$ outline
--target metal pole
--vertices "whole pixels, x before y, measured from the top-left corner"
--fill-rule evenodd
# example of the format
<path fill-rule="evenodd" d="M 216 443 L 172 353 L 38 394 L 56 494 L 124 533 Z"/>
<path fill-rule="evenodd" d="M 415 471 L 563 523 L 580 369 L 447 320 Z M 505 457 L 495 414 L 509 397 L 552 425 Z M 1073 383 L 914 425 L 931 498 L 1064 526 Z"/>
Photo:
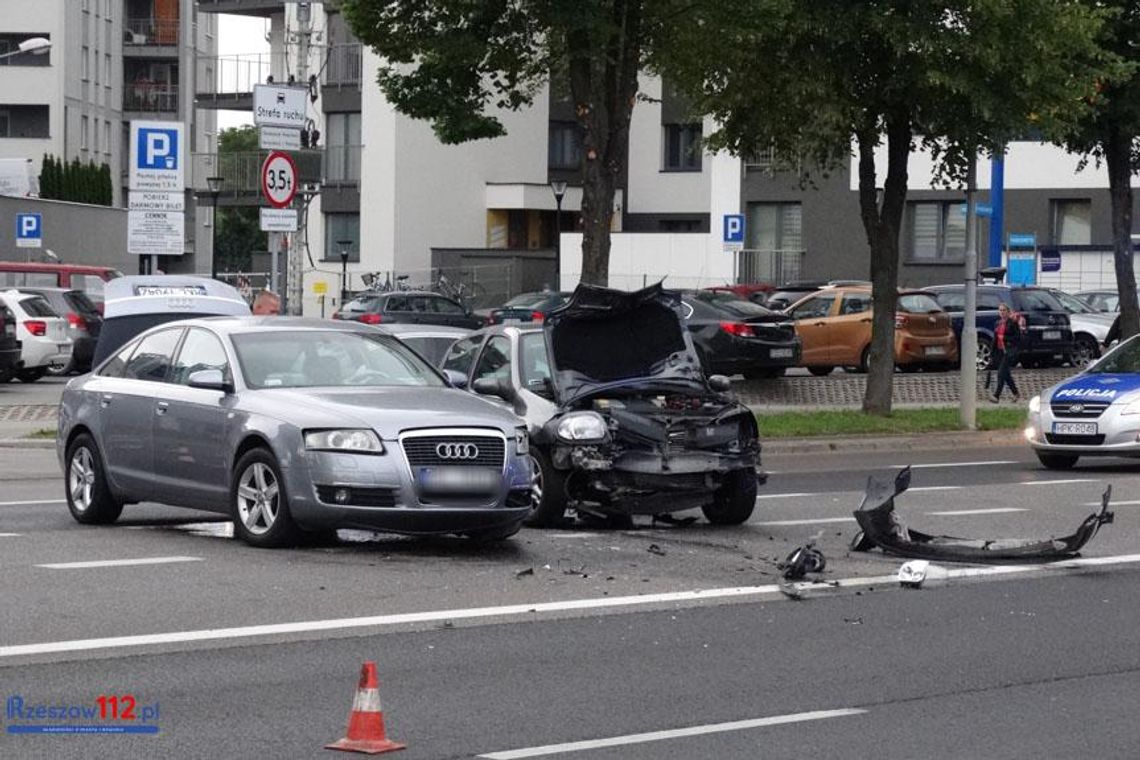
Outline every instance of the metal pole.
<path fill-rule="evenodd" d="M 299 228 L 293 244 L 288 251 L 287 292 L 288 313 L 293 316 L 302 315 L 303 299 L 303 270 L 305 251 L 307 247 L 307 220 L 308 206 L 312 196 L 306 192 L 301 198 L 301 211 L 299 215 Z M 298 41 L 297 74 L 295 80 L 298 84 L 307 84 L 312 26 L 311 9 L 306 5 L 298 4 Z"/>
<path fill-rule="evenodd" d="M 559 194 L 556 197 L 555 262 L 555 286 L 554 290 L 557 292 L 562 290 L 561 281 L 561 246 L 562 208 L 563 195 Z"/>
<path fill-rule="evenodd" d="M 1002 242 L 1004 235 L 1004 145 L 1003 154 L 995 155 L 991 163 L 991 186 L 990 195 L 992 212 L 990 221 L 988 241 L 988 267 L 1000 267 L 1002 255 Z"/>
<path fill-rule="evenodd" d="M 965 281 L 965 298 L 960 350 L 960 421 L 962 428 L 970 430 L 976 429 L 977 383 L 977 327 L 976 323 L 978 262 L 977 249 L 977 221 L 975 205 L 976 177 L 976 155 L 971 153 L 967 176 L 966 200 Z"/>
<path fill-rule="evenodd" d="M 213 200 L 211 226 L 211 279 L 217 279 L 218 271 L 217 240 L 217 218 L 219 194 L 216 192 L 211 194 Z"/>

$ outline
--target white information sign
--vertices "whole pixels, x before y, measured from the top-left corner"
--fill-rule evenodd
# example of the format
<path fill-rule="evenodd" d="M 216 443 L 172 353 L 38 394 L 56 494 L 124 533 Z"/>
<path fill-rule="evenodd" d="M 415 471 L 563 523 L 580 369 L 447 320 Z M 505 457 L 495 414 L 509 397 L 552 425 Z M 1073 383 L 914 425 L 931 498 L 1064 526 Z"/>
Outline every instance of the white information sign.
<path fill-rule="evenodd" d="M 160 192 L 156 191 L 129 191 L 128 207 L 130 210 L 153 211 L 170 211 L 183 212 L 185 208 L 185 194 L 181 191 Z"/>
<path fill-rule="evenodd" d="M 184 129 L 182 123 L 165 121 L 155 122 L 132 121 L 130 133 L 130 157 L 129 190 L 180 192 L 185 188 L 184 153 Z"/>
<path fill-rule="evenodd" d="M 289 208 L 283 209 L 261 207 L 260 212 L 260 230 L 267 232 L 296 232 L 298 227 L 298 214 L 296 209 Z"/>
<path fill-rule="evenodd" d="M 184 227 L 185 221 L 183 212 L 128 210 L 128 252 L 137 255 L 182 256 L 184 252 Z"/>
<path fill-rule="evenodd" d="M 282 85 L 255 84 L 253 97 L 254 123 L 258 126 L 277 126 L 301 129 L 306 125 L 306 103 L 308 96 L 308 88 Z"/>
<path fill-rule="evenodd" d="M 292 127 L 260 126 L 259 131 L 259 148 L 266 150 L 297 150 L 301 149 L 300 130 Z"/>

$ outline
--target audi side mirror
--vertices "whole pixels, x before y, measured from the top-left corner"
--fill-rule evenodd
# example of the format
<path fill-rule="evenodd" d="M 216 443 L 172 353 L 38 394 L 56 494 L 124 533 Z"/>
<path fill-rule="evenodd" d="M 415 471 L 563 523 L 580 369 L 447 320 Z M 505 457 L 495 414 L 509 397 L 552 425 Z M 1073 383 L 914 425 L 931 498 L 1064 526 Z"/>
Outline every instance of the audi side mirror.
<path fill-rule="evenodd" d="M 227 393 L 232 392 L 232 385 L 226 381 L 222 371 L 217 369 L 206 369 L 196 371 L 190 374 L 187 380 L 187 385 L 192 388 L 215 390 Z"/>
<path fill-rule="evenodd" d="M 511 400 L 512 396 L 509 385 L 504 381 L 493 378 L 479 378 L 474 381 L 472 388 L 477 394 L 498 397 L 507 401 Z"/>
<path fill-rule="evenodd" d="M 464 374 L 455 370 L 447 369 L 443 371 L 450 386 L 457 389 L 465 389 L 467 386 L 467 378 Z"/>

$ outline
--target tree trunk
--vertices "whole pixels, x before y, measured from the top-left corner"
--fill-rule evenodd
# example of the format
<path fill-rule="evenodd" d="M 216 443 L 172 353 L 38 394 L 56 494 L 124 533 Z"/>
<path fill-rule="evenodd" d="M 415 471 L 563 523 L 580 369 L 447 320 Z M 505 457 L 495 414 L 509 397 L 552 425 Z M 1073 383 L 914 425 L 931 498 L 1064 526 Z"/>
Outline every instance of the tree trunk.
<path fill-rule="evenodd" d="M 857 137 L 859 156 L 859 191 L 861 215 L 871 253 L 870 274 L 872 285 L 872 332 L 869 367 L 863 409 L 867 413 L 886 416 L 891 413 L 895 364 L 894 335 L 897 300 L 899 257 L 898 242 L 907 191 L 907 171 L 912 137 L 909 117 L 893 116 L 887 118 L 887 137 L 888 163 L 881 205 L 878 200 L 874 151 L 879 141 L 878 129 L 874 127 L 861 130 Z"/>
<path fill-rule="evenodd" d="M 594 46 L 595 35 L 588 29 L 578 29 L 568 33 L 570 87 L 582 140 L 582 172 L 583 190 L 581 217 L 583 232 L 581 282 L 605 286 L 608 282 L 611 226 L 613 218 L 615 192 L 628 155 L 629 126 L 637 92 L 642 43 L 641 0 L 612 0 L 610 33 L 601 51 Z"/>
<path fill-rule="evenodd" d="M 1131 182 L 1133 171 L 1132 153 L 1135 136 L 1116 127 L 1110 127 L 1104 143 L 1104 152 L 1109 175 L 1115 272 L 1119 291 L 1121 341 L 1140 331 L 1140 304 L 1137 296 L 1131 237 L 1132 227 L 1133 193 Z"/>

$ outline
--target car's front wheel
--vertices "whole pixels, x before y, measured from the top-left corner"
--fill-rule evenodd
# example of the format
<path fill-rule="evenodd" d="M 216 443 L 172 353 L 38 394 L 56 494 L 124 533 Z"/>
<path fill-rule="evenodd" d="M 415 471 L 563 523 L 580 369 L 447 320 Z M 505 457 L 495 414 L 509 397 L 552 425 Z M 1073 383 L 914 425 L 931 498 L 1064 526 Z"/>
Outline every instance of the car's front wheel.
<path fill-rule="evenodd" d="M 290 513 L 287 495 L 276 459 L 270 451 L 257 447 L 245 453 L 235 466 L 231 489 L 231 499 L 236 535 L 252 546 L 267 548 L 296 544 L 302 536 Z"/>
<path fill-rule="evenodd" d="M 714 492 L 712 503 L 704 506 L 702 510 L 707 520 L 711 523 L 721 525 L 738 525 L 748 520 L 754 510 L 758 487 L 756 470 L 752 467 L 733 471 L 726 477 L 719 488 Z"/>
<path fill-rule="evenodd" d="M 567 499 L 565 483 L 565 474 L 555 468 L 547 454 L 532 447 L 530 456 L 532 461 L 533 475 L 531 494 L 531 511 L 524 521 L 525 525 L 532 527 L 555 527 L 565 522 Z"/>
<path fill-rule="evenodd" d="M 1050 453 L 1038 451 L 1036 454 L 1040 462 L 1045 468 L 1053 470 L 1068 470 L 1074 467 L 1079 459 L 1078 455 Z"/>
<path fill-rule="evenodd" d="M 102 460 L 93 438 L 88 433 L 82 433 L 75 438 L 67 449 L 66 496 L 69 511 L 77 522 L 84 524 L 112 524 L 122 513 L 123 504 L 115 499 L 108 485 Z"/>

